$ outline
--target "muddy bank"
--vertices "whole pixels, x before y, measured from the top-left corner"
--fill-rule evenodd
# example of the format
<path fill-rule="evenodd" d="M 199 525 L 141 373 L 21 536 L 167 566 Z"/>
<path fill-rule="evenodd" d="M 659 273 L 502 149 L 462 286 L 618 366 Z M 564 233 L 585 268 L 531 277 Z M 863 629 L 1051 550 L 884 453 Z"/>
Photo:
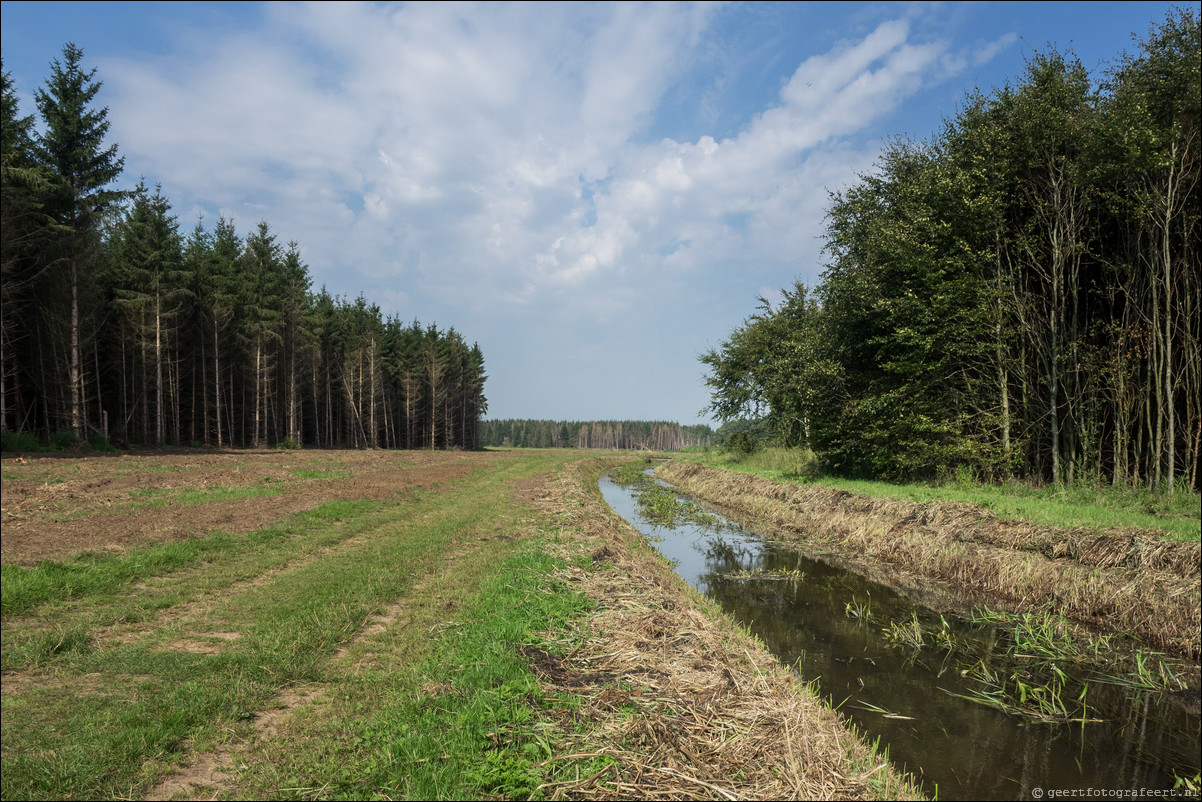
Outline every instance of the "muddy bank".
<path fill-rule="evenodd" d="M 692 591 L 630 525 L 610 510 L 597 491 L 597 476 L 622 460 L 588 459 L 551 480 L 538 494 L 534 504 L 560 521 L 560 528 L 574 532 L 572 550 L 586 546 L 595 562 L 588 570 L 573 566 L 561 573 L 597 605 L 580 632 L 563 634 L 581 641 L 562 659 L 534 649 L 523 653 L 544 684 L 583 697 L 575 720 L 590 722 L 586 728 L 565 726 L 569 739 L 558 745 L 557 753 L 607 754 L 614 763 L 594 776 L 541 789 L 551 798 L 596 799 L 631 798 L 661 799 L 921 798 L 901 775 L 822 704 L 816 694 L 715 605 Z"/>
<path fill-rule="evenodd" d="M 919 503 L 867 497 L 829 488 L 773 482 L 757 477 L 675 461 L 658 467 L 657 474 L 695 497 L 771 528 L 776 536 L 840 554 L 891 566 L 918 576 L 936 580 L 975 597 L 993 599 L 1008 609 L 1049 609 L 1098 632 L 1130 634 L 1154 648 L 1197 660 L 1202 650 L 1202 554 L 1198 543 L 1164 543 L 1152 533 L 1127 532 L 1109 535 L 1001 520 L 977 506 L 960 503 Z"/>

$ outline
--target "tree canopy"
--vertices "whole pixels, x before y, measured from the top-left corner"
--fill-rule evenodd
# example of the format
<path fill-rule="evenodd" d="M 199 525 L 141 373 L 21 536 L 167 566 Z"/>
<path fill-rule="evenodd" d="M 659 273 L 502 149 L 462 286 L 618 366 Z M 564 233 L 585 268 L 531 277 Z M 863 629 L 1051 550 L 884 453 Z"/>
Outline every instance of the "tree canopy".
<path fill-rule="evenodd" d="M 1202 353 L 1199 349 L 1199 146 L 1200 49 L 1197 12 L 1191 9 L 1174 12 L 1099 78 L 1092 77 L 1069 52 L 1037 53 L 1013 84 L 967 97 L 930 142 L 892 141 L 873 170 L 831 197 L 827 215 L 826 269 L 818 286 L 785 289 L 781 303 L 761 305 L 720 347 L 703 354 L 713 411 L 720 419 L 759 418 L 778 443 L 806 443 L 819 452 L 828 470 L 850 475 L 913 479 L 966 468 L 984 477 L 1022 476 L 1056 483 L 1084 477 L 1170 488 L 1180 481 L 1197 488 L 1202 416 Z"/>
<path fill-rule="evenodd" d="M 309 445 L 423 448 L 477 447 L 479 419 L 487 409 L 483 353 L 454 330 L 384 316 L 367 298 L 332 297 L 324 288 L 316 292 L 297 242 L 282 244 L 265 219 L 244 236 L 224 216 L 209 230 L 201 219 L 185 237 L 160 185 L 149 191 L 144 180 L 130 193 L 113 188 L 124 167 L 116 145 L 107 143 L 107 109 L 97 103 L 101 84 L 83 66 L 83 51 L 69 43 L 36 98 L 41 127 L 32 116 L 21 116 L 8 73 L 3 73 L 2 145 L 3 149 L 3 336 L 0 354 L 0 429 L 69 441 L 102 440 L 131 444 L 189 444 L 223 446 Z"/>

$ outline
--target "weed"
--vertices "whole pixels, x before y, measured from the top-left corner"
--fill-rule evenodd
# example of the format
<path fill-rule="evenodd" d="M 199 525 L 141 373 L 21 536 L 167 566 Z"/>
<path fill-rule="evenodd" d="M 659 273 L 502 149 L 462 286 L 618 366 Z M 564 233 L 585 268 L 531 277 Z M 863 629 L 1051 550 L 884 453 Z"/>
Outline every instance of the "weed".
<path fill-rule="evenodd" d="M 297 469 L 292 472 L 297 477 L 303 479 L 348 479 L 351 475 L 350 471 L 343 470 Z"/>
<path fill-rule="evenodd" d="M 70 451 L 75 449 L 79 442 L 74 432 L 69 430 L 60 430 L 51 437 L 49 445 L 51 451 L 62 452 Z"/>
<path fill-rule="evenodd" d="M 885 718 L 899 720 L 915 720 L 913 717 L 907 716 L 890 711 L 886 708 L 869 703 L 861 700 L 857 702 L 854 706 L 862 709 L 881 714 Z"/>
<path fill-rule="evenodd" d="M 4 428 L 0 433 L 0 450 L 7 452 L 40 452 L 47 449 L 33 433 L 22 431 L 14 432 Z"/>
<path fill-rule="evenodd" d="M 854 598 L 845 604 L 845 614 L 849 617 L 863 621 L 870 621 L 872 617 L 871 606 L 871 596 L 862 601 Z"/>
<path fill-rule="evenodd" d="M 913 650 L 921 649 L 925 643 L 922 623 L 918 620 L 916 611 L 909 620 L 891 622 L 883 630 L 884 637 L 891 642 Z"/>

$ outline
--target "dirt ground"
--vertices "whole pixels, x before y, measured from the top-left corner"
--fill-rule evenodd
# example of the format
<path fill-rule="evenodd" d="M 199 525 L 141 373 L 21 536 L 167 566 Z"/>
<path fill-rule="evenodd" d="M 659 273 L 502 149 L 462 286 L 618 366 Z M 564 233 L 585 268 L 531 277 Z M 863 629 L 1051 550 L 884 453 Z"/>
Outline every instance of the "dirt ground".
<path fill-rule="evenodd" d="M 252 531 L 294 513 L 336 500 L 388 500 L 420 489 L 429 490 L 504 458 L 504 452 L 464 452 L 448 457 L 447 453 L 378 451 L 296 451 L 264 450 L 229 452 L 157 452 L 83 457 L 2 453 L 0 463 L 0 563 L 33 565 L 44 560 L 61 560 L 79 552 L 119 552 L 131 546 L 184 539 L 215 530 L 237 533 Z M 177 505 L 149 506 L 148 501 L 173 498 L 187 492 L 254 487 L 262 496 Z"/>
<path fill-rule="evenodd" d="M 563 659 L 535 647 L 520 651 L 546 686 L 582 697 L 580 706 L 564 712 L 565 743 L 557 743 L 556 760 L 607 754 L 613 759 L 604 771 L 541 788 L 549 798 L 603 799 L 820 798 L 918 798 L 906 779 L 845 728 L 832 711 L 734 621 L 704 606 L 639 536 L 606 507 L 596 490 L 596 472 L 609 462 L 586 460 L 550 474 L 511 484 L 515 499 L 537 513 L 530 521 L 554 522 L 567 567 L 556 574 L 595 603 L 593 615 L 557 636 L 572 647 Z M 83 552 L 117 552 L 134 546 L 204 535 L 214 530 L 246 532 L 333 500 L 386 500 L 447 485 L 477 470 L 489 471 L 523 454 L 514 452 L 243 451 L 68 457 L 3 454 L 0 458 L 3 563 L 27 565 Z M 271 708 L 255 712 L 254 731 L 186 755 L 175 769 L 143 792 L 144 799 L 237 797 L 239 772 L 262 755 L 295 748 L 296 727 L 328 698 L 322 688 L 284 688 Z M 388 628 L 407 627 L 407 596 L 375 616 L 331 658 L 350 662 L 349 649 Z M 223 488 L 252 488 L 266 495 L 228 500 L 202 494 Z M 125 635 L 181 618 L 181 611 L 164 611 L 151 622 L 127 624 Z M 6 697 L 30 680 L 9 672 L 3 681 Z M 186 638 L 165 643 L 168 649 L 192 649 Z M 590 571 L 576 565 L 580 554 L 593 555 Z M 187 606 L 188 616 L 199 616 L 206 599 Z M 180 500 L 170 506 L 145 506 L 150 499 Z M 208 642 L 237 634 L 206 632 Z M 124 643 L 100 633 L 98 644 Z M 455 552 L 450 552 L 447 570 L 454 570 Z M 478 548 L 484 539 L 457 548 Z"/>

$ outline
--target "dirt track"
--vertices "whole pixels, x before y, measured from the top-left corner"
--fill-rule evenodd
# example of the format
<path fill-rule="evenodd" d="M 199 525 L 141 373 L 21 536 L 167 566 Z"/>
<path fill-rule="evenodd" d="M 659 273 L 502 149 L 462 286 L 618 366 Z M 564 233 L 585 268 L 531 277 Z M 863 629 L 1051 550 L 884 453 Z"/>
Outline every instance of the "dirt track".
<path fill-rule="evenodd" d="M 398 592 L 390 582 L 363 582 L 391 598 L 340 642 L 328 644 L 328 673 L 299 685 L 284 683 L 271 701 L 219 728 L 222 735 L 212 742 L 184 743 L 172 758 L 152 757 L 137 772 L 143 783 L 131 796 L 186 798 L 279 796 L 273 761 L 325 744 L 325 702 L 346 695 L 361 662 L 374 660 L 373 671 L 405 663 L 405 652 L 391 652 L 388 645 L 427 631 L 413 621 L 455 615 L 439 594 L 439 572 L 455 573 L 458 561 L 500 542 L 516 542 L 546 527 L 566 563 L 556 577 L 586 595 L 596 606 L 591 617 L 546 635 L 573 644 L 568 656 L 554 659 L 544 650 L 520 651 L 546 687 L 581 698 L 577 706 L 544 714 L 561 717 L 554 761 L 607 754 L 612 759 L 604 771 L 546 786 L 552 798 L 916 798 L 907 781 L 846 729 L 809 689 L 732 621 L 704 606 L 635 532 L 608 509 L 596 491 L 596 472 L 624 457 L 578 461 L 569 454 L 553 473 L 505 481 L 521 524 L 499 537 L 487 521 L 452 539 L 424 577 Z M 477 471 L 505 473 L 524 452 L 263 452 L 72 458 L 3 456 L 3 560 L 23 564 L 202 535 L 215 529 L 241 533 L 337 499 L 394 499 L 424 489 L 471 495 L 472 481 L 458 481 Z M 239 593 L 263 593 L 314 563 L 304 555 L 213 591 L 199 584 L 164 610 L 91 628 L 91 646 L 103 653 L 147 645 L 157 651 L 225 654 L 255 648 L 254 637 L 214 608 Z M 95 674 L 73 675 L 66 659 L 49 670 L 32 664 L 4 675 L 5 714 L 62 685 L 65 678 L 91 683 Z M 322 556 L 372 547 L 366 540 L 395 538 L 387 527 L 306 554 Z M 36 638 L 43 623 L 37 610 L 6 630 L 6 638 Z M 253 489 L 271 494 L 228 500 L 196 493 L 217 488 Z M 6 719 L 6 750 L 44 759 L 11 730 Z M 140 693 L 172 693 L 139 666 Z M 167 499 L 171 506 L 143 506 L 148 499 Z M 130 599 L 147 592 L 141 583 L 130 588 Z M 54 609 L 55 625 L 72 612 Z"/>
<path fill-rule="evenodd" d="M 80 551 L 101 552 L 120 551 L 133 545 L 184 539 L 217 529 L 233 533 L 252 531 L 293 513 L 336 500 L 389 500 L 419 489 L 431 489 L 505 457 L 503 453 L 466 452 L 450 456 L 444 453 L 367 451 L 263 451 L 201 452 L 75 457 L 4 453 L 0 459 L 3 481 L 0 485 L 0 562 L 30 566 L 44 560 L 61 560 Z M 186 505 L 147 506 L 152 499 L 170 499 L 188 491 L 215 491 L 224 488 L 252 488 L 263 495 L 229 500 L 206 500 Z M 331 478 L 305 478 L 297 472 L 322 472 Z"/>

